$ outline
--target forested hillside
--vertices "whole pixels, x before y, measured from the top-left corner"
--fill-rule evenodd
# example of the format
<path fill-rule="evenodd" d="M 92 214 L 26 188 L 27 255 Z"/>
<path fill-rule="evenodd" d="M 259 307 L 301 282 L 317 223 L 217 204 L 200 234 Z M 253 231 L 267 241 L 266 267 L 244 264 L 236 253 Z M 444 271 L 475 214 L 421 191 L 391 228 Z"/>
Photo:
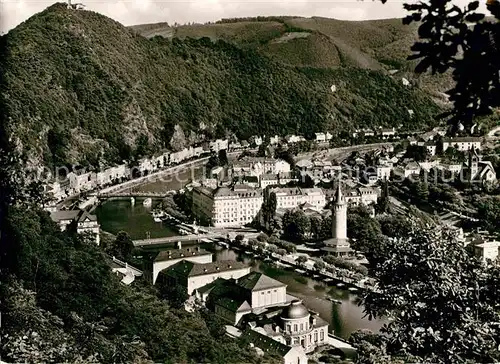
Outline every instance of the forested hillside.
<path fill-rule="evenodd" d="M 299 19 L 274 31 L 274 22 L 263 23 L 269 28 L 255 27 L 254 33 L 246 30 L 253 25 L 239 21 L 232 34 L 243 42 L 233 42 L 229 39 L 192 38 L 186 27 L 186 36 L 171 38 L 159 36 L 148 39 L 112 20 L 94 12 L 68 10 L 65 5 L 56 4 L 26 21 L 0 39 L 5 54 L 0 65 L 3 78 L 1 89 L 3 106 L 0 114 L 19 149 L 27 153 L 32 160 L 52 165 L 69 163 L 94 164 L 128 159 L 163 148 L 180 147 L 200 140 L 234 133 L 239 138 L 246 138 L 258 131 L 262 134 L 312 133 L 325 130 L 336 132 L 362 126 L 402 126 L 413 129 L 432 123 L 438 108 L 428 95 L 417 86 L 404 87 L 400 77 L 391 77 L 375 67 L 362 67 L 345 51 L 362 52 L 332 40 L 330 36 L 313 29 L 303 31 Z M 299 43 L 290 48 L 288 41 L 275 41 L 278 34 L 282 37 L 291 37 Z M 296 52 L 301 46 L 304 42 L 302 55 Z M 323 58 L 315 57 L 316 52 L 322 52 Z M 416 113 L 411 119 L 408 108 Z M 331 85 L 336 85 L 337 91 L 331 92 Z M 256 43 L 265 48 L 249 46 Z"/>
<path fill-rule="evenodd" d="M 260 363 L 262 359 L 257 357 L 246 343 L 226 338 L 222 323 L 211 314 L 202 312 L 189 313 L 169 306 L 151 285 L 137 281 L 130 286 L 121 285 L 118 277 L 112 274 L 102 249 L 87 241 L 82 236 L 61 232 L 46 212 L 40 211 L 30 203 L 24 206 L 10 207 L 8 215 L 4 214 L 5 200 L 0 207 L 0 259 L 0 309 L 2 313 L 2 325 L 0 355 L 7 363 L 100 363 L 104 364 L 113 363 Z M 278 363 L 273 358 L 265 356 L 269 363 Z M 0 179 L 5 182 L 3 174 Z"/>

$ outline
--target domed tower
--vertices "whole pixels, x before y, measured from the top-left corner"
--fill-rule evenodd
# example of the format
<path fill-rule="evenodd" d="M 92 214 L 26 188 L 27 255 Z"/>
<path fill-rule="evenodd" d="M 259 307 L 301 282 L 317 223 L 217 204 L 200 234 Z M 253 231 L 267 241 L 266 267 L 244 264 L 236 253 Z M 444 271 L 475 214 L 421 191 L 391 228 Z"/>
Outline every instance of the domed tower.
<path fill-rule="evenodd" d="M 323 250 L 339 255 L 345 255 L 351 251 L 349 242 L 347 236 L 347 204 L 343 195 L 340 182 L 339 182 L 332 209 L 332 238 L 325 241 L 325 246 Z"/>
<path fill-rule="evenodd" d="M 303 304 L 301 300 L 293 300 L 289 306 L 284 309 L 281 316 L 283 333 L 285 333 L 287 345 L 300 345 L 306 348 L 310 345 L 307 337 L 314 327 L 310 321 L 310 314 L 308 309 Z"/>

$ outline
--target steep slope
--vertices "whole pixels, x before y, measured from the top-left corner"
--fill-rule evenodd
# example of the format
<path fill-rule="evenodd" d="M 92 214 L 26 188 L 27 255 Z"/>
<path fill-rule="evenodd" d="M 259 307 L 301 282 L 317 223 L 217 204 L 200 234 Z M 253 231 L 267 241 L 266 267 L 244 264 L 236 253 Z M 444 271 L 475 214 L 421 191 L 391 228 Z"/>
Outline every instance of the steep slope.
<path fill-rule="evenodd" d="M 174 130 L 177 125 L 183 132 L 176 132 L 176 140 L 184 140 L 180 134 L 185 134 L 186 144 L 206 138 L 234 133 L 241 138 L 247 138 L 258 130 L 260 134 L 312 133 L 327 129 L 335 132 L 367 125 L 405 125 L 411 129 L 432 122 L 432 115 L 438 111 L 436 106 L 421 90 L 403 87 L 400 82 L 378 72 L 357 70 L 353 68 L 333 69 L 337 61 L 342 62 L 342 53 L 314 63 L 307 55 L 294 58 L 295 67 L 286 65 L 266 53 L 278 49 L 286 59 L 287 42 L 329 37 L 315 31 L 300 31 L 278 22 L 286 30 L 273 33 L 274 22 L 264 22 L 268 30 L 256 29 L 254 35 L 247 30 L 253 26 L 243 22 L 212 34 L 214 26 L 199 39 L 191 39 L 186 36 L 169 39 L 158 37 L 146 38 L 110 19 L 93 12 L 67 10 L 63 4 L 57 4 L 36 15 L 1 38 L 6 54 L 0 65 L 4 79 L 1 88 L 4 105 L 1 114 L 19 148 L 30 155 L 34 161 L 43 161 L 50 165 L 68 163 L 94 164 L 133 158 L 170 145 Z M 238 44 L 229 43 L 218 39 L 221 33 L 238 38 Z M 164 27 L 149 26 L 150 36 L 158 31 L 169 33 Z M 285 33 L 301 33 L 290 41 Z M 329 87 L 333 84 L 338 85 L 338 92 L 332 93 Z M 415 117 L 410 119 L 407 109 L 415 110 Z M 301 48 L 312 47 L 312 43 Z M 322 71 L 319 67 L 330 67 Z"/>
<path fill-rule="evenodd" d="M 177 26 L 172 27 L 165 23 L 139 25 L 131 27 L 140 34 L 147 37 L 157 35 L 171 38 L 175 37 L 179 38 L 208 36 L 212 39 L 222 39 L 243 46 L 250 46 L 275 60 L 288 65 L 329 68 L 344 67 L 354 67 L 382 71 L 400 71 L 394 77 L 399 80 L 404 77 L 418 84 L 436 100 L 443 101 L 442 92 L 452 87 L 451 74 L 429 76 L 429 74 L 415 75 L 413 71 L 418 61 L 408 61 L 407 57 L 411 54 L 410 48 L 418 38 L 417 33 L 418 24 L 403 25 L 401 19 L 372 20 L 368 21 L 346 21 L 317 17 L 308 18 L 296 17 L 256 17 L 258 18 L 225 19 L 216 23 Z"/>

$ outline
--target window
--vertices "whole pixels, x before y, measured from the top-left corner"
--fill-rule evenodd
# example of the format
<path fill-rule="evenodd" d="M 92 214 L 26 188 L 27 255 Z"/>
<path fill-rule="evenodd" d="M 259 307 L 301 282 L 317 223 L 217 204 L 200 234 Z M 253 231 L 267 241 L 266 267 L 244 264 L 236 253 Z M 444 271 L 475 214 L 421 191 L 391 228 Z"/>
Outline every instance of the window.
<path fill-rule="evenodd" d="M 303 323 L 301 323 L 300 326 L 300 330 L 303 331 L 304 330 Z"/>
<path fill-rule="evenodd" d="M 318 334 L 316 330 L 314 333 L 314 342 L 317 342 L 318 340 Z"/>
<path fill-rule="evenodd" d="M 296 324 L 294 324 L 294 332 L 297 332 L 298 330 L 298 325 Z"/>
<path fill-rule="evenodd" d="M 321 330 L 320 333 L 320 341 L 324 341 L 324 330 Z"/>

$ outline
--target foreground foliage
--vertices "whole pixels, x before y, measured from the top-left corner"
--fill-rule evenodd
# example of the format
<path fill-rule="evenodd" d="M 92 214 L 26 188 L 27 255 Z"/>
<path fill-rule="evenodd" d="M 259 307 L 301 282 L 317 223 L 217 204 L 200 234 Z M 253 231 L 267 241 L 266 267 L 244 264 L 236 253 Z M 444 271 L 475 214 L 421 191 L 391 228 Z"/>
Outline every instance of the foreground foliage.
<path fill-rule="evenodd" d="M 222 332 L 217 337 L 212 335 L 204 319 L 197 313 L 189 313 L 171 308 L 158 297 L 154 288 L 136 281 L 131 287 L 121 285 L 118 278 L 112 275 L 103 253 L 95 246 L 86 244 L 80 236 L 63 233 L 51 220 L 46 212 L 11 206 L 7 219 L 7 230 L 14 234 L 18 248 L 17 255 L 12 257 L 17 263 L 2 280 L 2 358 L 8 361 L 36 363 L 54 362 L 139 363 L 144 361 L 169 363 L 206 362 L 220 363 L 235 362 L 257 362 L 257 358 L 246 348 L 232 341 L 221 342 Z"/>
<path fill-rule="evenodd" d="M 390 240 L 386 247 L 386 260 L 379 263 L 373 272 L 379 281 L 380 295 L 370 293 L 364 298 L 365 309 L 369 317 L 389 317 L 391 321 L 382 328 L 384 345 L 389 356 L 416 357 L 416 362 L 433 363 L 489 363 L 499 359 L 500 320 L 498 288 L 500 281 L 500 269 L 496 266 L 483 263 L 468 254 L 462 243 L 456 240 L 454 233 L 445 229 L 418 229 L 414 227 L 408 237 Z"/>

